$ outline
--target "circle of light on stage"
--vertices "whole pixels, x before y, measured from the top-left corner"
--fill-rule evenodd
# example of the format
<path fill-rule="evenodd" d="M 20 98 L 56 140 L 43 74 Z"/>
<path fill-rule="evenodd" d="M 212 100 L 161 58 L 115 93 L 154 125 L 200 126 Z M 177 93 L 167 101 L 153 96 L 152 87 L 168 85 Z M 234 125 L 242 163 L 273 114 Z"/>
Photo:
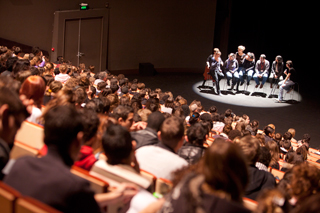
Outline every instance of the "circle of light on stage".
<path fill-rule="evenodd" d="M 202 85 L 202 81 L 195 83 L 193 87 L 194 92 L 203 97 L 217 102 L 233 105 L 248 107 L 268 108 L 277 107 L 286 107 L 290 106 L 294 104 L 298 104 L 302 99 L 301 95 L 296 91 L 292 91 L 288 93 L 284 90 L 283 94 L 284 98 L 282 103 L 277 103 L 276 100 L 278 98 L 279 90 L 280 89 L 274 88 L 274 92 L 270 87 L 270 84 L 266 82 L 263 88 L 255 88 L 255 82 L 251 81 L 247 89 L 245 86 L 246 82 L 243 86 L 239 86 L 239 92 L 228 90 L 231 86 L 227 86 L 226 79 L 222 79 L 220 82 L 220 87 L 222 95 L 220 96 L 216 94 L 211 80 L 206 82 L 205 88 L 198 88 Z"/>

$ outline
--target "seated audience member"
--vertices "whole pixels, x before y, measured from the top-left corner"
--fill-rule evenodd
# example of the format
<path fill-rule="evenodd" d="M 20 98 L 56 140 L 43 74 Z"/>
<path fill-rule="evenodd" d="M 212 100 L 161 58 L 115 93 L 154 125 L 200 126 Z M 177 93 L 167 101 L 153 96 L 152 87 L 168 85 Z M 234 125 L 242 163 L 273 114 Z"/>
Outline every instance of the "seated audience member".
<path fill-rule="evenodd" d="M 187 162 L 176 154 L 177 152 L 183 144 L 184 140 L 184 129 L 183 120 L 173 116 L 168 118 L 164 121 L 158 134 L 161 142 L 156 146 L 146 146 L 139 148 L 136 152 L 136 156 L 138 161 L 140 165 L 140 168 L 151 173 L 159 178 L 164 178 L 170 180 L 172 179 L 171 172 L 172 172 L 185 166 L 189 166 Z"/>
<path fill-rule="evenodd" d="M 39 119 L 42 114 L 41 107 L 43 103 L 43 99 L 45 91 L 46 86 L 44 80 L 39 76 L 29 76 L 24 82 L 21 86 L 20 91 L 20 95 L 25 95 L 27 99 L 32 99 L 34 102 L 31 115 L 27 118 L 27 121 L 35 123 L 40 123 Z"/>
<path fill-rule="evenodd" d="M 55 76 L 55 80 L 58 81 L 59 81 L 64 84 L 65 83 L 69 80 L 70 76 L 67 73 L 68 69 L 66 65 L 65 64 L 61 64 L 59 67 L 60 74 L 59 72 L 59 74 Z"/>
<path fill-rule="evenodd" d="M 94 81 L 94 85 L 98 85 L 98 83 L 103 82 L 105 82 L 106 81 L 108 76 L 107 73 L 108 72 L 102 71 L 104 72 L 99 72 L 97 75 L 98 77 L 99 78 Z"/>
<path fill-rule="evenodd" d="M 293 201 L 297 207 L 301 205 L 308 200 L 311 195 L 312 197 L 312 195 L 320 192 L 320 187 L 319 183 L 320 177 L 320 170 L 316 167 L 306 162 L 300 164 L 293 167 L 292 171 L 292 175 L 291 184 Z"/>
<path fill-rule="evenodd" d="M 149 187 L 150 181 L 146 179 L 142 176 L 140 174 L 139 166 L 136 160 L 134 152 L 135 150 L 135 143 L 132 139 L 128 130 L 123 127 L 119 125 L 110 125 L 104 133 L 102 140 L 103 149 L 104 149 L 107 160 L 100 160 L 94 165 L 90 174 L 94 174 L 98 173 L 100 175 L 98 177 L 104 176 L 111 186 L 121 183 L 126 182 L 130 182 L 138 185 L 140 189 L 131 202 L 131 207 L 128 212 L 137 212 L 143 209 L 150 203 L 156 201 L 156 198 L 151 194 L 145 190 Z M 130 166 L 134 163 L 134 167 Z"/>
<path fill-rule="evenodd" d="M 250 124 L 246 126 L 246 130 L 249 130 L 251 133 L 251 135 L 255 136 L 257 133 L 259 126 L 259 121 L 255 120 L 253 120 L 249 123 Z"/>
<path fill-rule="evenodd" d="M 263 170 L 267 172 L 268 172 L 268 168 L 271 160 L 271 155 L 269 151 L 266 147 L 260 147 L 260 152 L 258 160 L 255 165 L 255 168 L 256 166 L 259 170 Z"/>
<path fill-rule="evenodd" d="M 49 87 L 47 91 L 45 93 L 43 103 L 45 105 L 51 100 L 55 97 L 56 93 L 60 91 L 63 87 L 62 83 L 58 81 L 52 81 L 49 85 Z"/>
<path fill-rule="evenodd" d="M 74 108 L 66 106 L 58 106 L 48 111 L 44 116 L 44 142 L 48 147 L 48 151 L 47 155 L 41 158 L 27 157 L 23 157 L 17 160 L 9 173 L 4 180 L 5 183 L 19 191 L 21 194 L 32 197 L 63 212 L 100 212 L 100 207 L 107 205 L 110 201 L 114 201 L 127 195 L 124 194 L 126 188 L 130 187 L 136 192 L 136 187 L 129 185 L 122 187 L 121 193 L 96 194 L 91 190 L 88 181 L 71 173 L 70 168 L 77 157 L 79 152 L 83 135 L 83 127 L 81 117 Z"/>
<path fill-rule="evenodd" d="M 13 147 L 13 144 L 16 133 L 20 127 L 21 124 L 29 114 L 19 98 L 18 94 L 8 88 L 0 87 L 0 123 L 1 121 L 0 128 L 0 180 L 2 180 L 4 176 L 2 170 L 5 166 L 9 160 L 11 148 Z"/>
<path fill-rule="evenodd" d="M 234 139 L 242 136 L 241 132 L 238 130 L 232 130 L 228 133 L 228 137 L 230 141 L 233 141 Z"/>
<path fill-rule="evenodd" d="M 197 163 L 202 157 L 203 156 L 206 149 L 203 145 L 205 142 L 209 132 L 208 131 L 201 123 L 196 123 L 192 125 L 191 126 L 187 131 L 187 142 L 179 149 L 178 154 L 178 155 L 184 159 L 191 165 Z"/>
<path fill-rule="evenodd" d="M 289 131 L 292 135 L 291 142 L 296 143 L 297 143 L 297 140 L 293 137 L 295 137 L 296 131 L 294 128 L 290 128 L 289 130 L 288 128 L 288 133 Z"/>
<path fill-rule="evenodd" d="M 304 134 L 301 140 L 298 141 L 298 146 L 300 146 L 305 145 L 309 150 L 309 145 L 311 138 L 309 134 Z"/>
<path fill-rule="evenodd" d="M 190 172 L 185 175 L 183 175 L 181 180 L 166 198 L 166 200 L 159 213 L 166 212 L 180 213 L 189 212 L 222 212 L 226 213 L 237 212 L 251 212 L 244 207 L 242 199 L 248 180 L 248 172 L 246 164 L 246 160 L 239 148 L 236 144 L 228 143 L 221 139 L 217 139 L 208 149 L 195 172 Z"/>
<path fill-rule="evenodd" d="M 240 139 L 239 144 L 243 152 L 246 157 L 248 165 L 249 177 L 249 184 L 245 191 L 245 197 L 255 200 L 261 191 L 262 190 L 266 188 L 274 188 L 276 185 L 275 179 L 271 173 L 265 171 L 259 170 L 256 166 L 255 168 L 255 163 L 258 161 L 260 149 L 259 140 L 251 136 L 247 136 Z"/>
<path fill-rule="evenodd" d="M 281 133 L 276 133 L 275 136 L 274 140 L 277 144 L 277 145 L 280 149 L 280 141 L 282 140 L 282 136 Z"/>
<path fill-rule="evenodd" d="M 158 135 L 158 131 L 160 131 L 160 128 L 162 124 L 165 119 L 164 115 L 160 112 L 158 111 L 150 114 L 147 121 L 147 126 L 145 129 L 137 131 L 131 132 L 131 134 L 132 138 L 136 141 L 137 145 L 136 144 L 136 149 L 138 149 L 141 147 L 148 145 L 155 145 L 159 143 Z"/>
<path fill-rule="evenodd" d="M 224 123 L 227 124 L 232 124 L 234 116 L 234 114 L 231 109 L 227 109 L 225 112 L 225 116 Z"/>
<path fill-rule="evenodd" d="M 278 169 L 279 171 L 280 166 L 278 160 L 279 162 L 279 156 L 280 156 L 279 152 L 279 148 L 276 142 L 274 141 L 270 141 L 266 143 L 265 146 L 269 151 L 271 155 L 271 161 L 269 165 L 272 168 Z"/>
<path fill-rule="evenodd" d="M 297 153 L 293 151 L 289 151 L 285 156 L 285 157 L 284 161 L 285 160 L 282 164 L 282 166 L 281 171 L 285 172 L 294 167 L 294 165 L 297 165 L 303 162 L 303 158 L 302 156 L 297 154 Z"/>
<path fill-rule="evenodd" d="M 231 124 L 226 124 L 223 129 L 223 131 L 219 134 L 221 135 L 215 135 L 214 138 L 221 137 L 226 138 L 224 139 L 228 139 L 228 135 L 232 129 L 232 128 Z"/>
<path fill-rule="evenodd" d="M 271 189 L 269 190 L 265 190 L 259 195 L 257 199 L 258 205 L 254 212 L 252 213 L 263 213 L 261 212 L 270 213 L 286 213 L 290 212 L 291 207 L 285 195 L 278 189 Z"/>
<path fill-rule="evenodd" d="M 212 116 L 213 126 L 212 130 L 214 131 L 218 131 L 219 133 L 222 132 L 225 125 L 223 122 L 223 120 L 221 118 L 220 114 L 216 113 L 215 112 Z"/>
<path fill-rule="evenodd" d="M 80 114 L 82 117 L 84 129 L 83 130 L 83 141 L 84 145 L 81 146 L 79 159 L 74 164 L 74 165 L 89 171 L 93 165 L 97 160 L 95 157 L 93 152 L 94 150 L 93 148 L 97 147 L 97 133 L 98 127 L 100 122 L 96 112 L 92 110 L 87 109 L 83 109 Z"/>
<path fill-rule="evenodd" d="M 270 127 L 271 126 L 266 126 L 264 129 L 265 144 L 266 143 L 270 141 L 273 141 L 274 133 L 274 128 Z"/>
<path fill-rule="evenodd" d="M 123 106 L 120 105 L 114 109 L 112 114 L 113 114 L 112 118 L 113 117 L 117 120 L 120 125 L 124 127 L 129 131 L 133 123 L 133 109 L 131 107 Z"/>

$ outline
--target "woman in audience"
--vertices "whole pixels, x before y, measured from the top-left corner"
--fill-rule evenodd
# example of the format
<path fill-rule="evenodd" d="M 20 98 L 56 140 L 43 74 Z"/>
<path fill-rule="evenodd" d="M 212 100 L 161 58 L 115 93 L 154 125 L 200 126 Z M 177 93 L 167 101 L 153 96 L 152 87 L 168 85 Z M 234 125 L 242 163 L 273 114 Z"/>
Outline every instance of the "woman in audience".
<path fill-rule="evenodd" d="M 242 197 L 248 181 L 248 172 L 245 158 L 239 147 L 235 144 L 226 142 L 222 139 L 217 139 L 206 152 L 203 159 L 199 163 L 197 171 L 184 175 L 181 181 L 176 186 L 166 200 L 162 208 L 159 212 L 251 212 L 242 206 Z"/>
<path fill-rule="evenodd" d="M 293 176 L 291 182 L 293 202 L 296 206 L 302 205 L 310 196 L 319 192 L 320 190 L 320 170 L 316 167 L 310 164 L 305 162 L 293 167 L 292 172 Z"/>
<path fill-rule="evenodd" d="M 39 76 L 30 76 L 25 80 L 21 86 L 20 91 L 20 95 L 25 95 L 27 99 L 32 99 L 34 102 L 31 115 L 26 119 L 29 121 L 35 123 L 40 123 L 39 118 L 42 114 L 41 110 L 41 106 L 42 106 L 45 89 L 46 88 L 44 80 Z"/>
<path fill-rule="evenodd" d="M 203 145 L 205 142 L 208 135 L 208 129 L 204 127 L 201 123 L 194 123 L 187 131 L 187 142 L 179 149 L 178 154 L 179 156 L 183 158 L 190 164 L 194 164 L 198 162 L 202 157 L 203 156 L 205 151 L 205 147 Z"/>
<path fill-rule="evenodd" d="M 270 151 L 271 157 L 271 161 L 269 166 L 271 167 L 279 170 L 280 166 L 278 162 L 279 160 L 279 148 L 276 142 L 274 141 L 270 141 L 266 143 L 265 147 Z"/>

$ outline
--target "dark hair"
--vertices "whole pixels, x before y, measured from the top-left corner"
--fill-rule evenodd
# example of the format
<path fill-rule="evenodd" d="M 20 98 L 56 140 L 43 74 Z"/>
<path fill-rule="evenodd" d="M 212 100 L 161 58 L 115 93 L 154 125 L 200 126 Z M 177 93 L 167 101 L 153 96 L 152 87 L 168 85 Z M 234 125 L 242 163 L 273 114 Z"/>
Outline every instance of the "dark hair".
<path fill-rule="evenodd" d="M 52 108 L 44 114 L 44 141 L 47 146 L 53 146 L 57 147 L 60 154 L 67 154 L 69 150 L 70 146 L 75 138 L 76 138 L 78 133 L 83 130 L 83 126 L 81 117 L 74 107 L 66 105 L 62 106 L 57 106 Z"/>
<path fill-rule="evenodd" d="M 273 134 L 274 133 L 274 129 L 272 127 L 268 126 L 267 125 L 264 129 L 264 131 L 265 135 L 269 136 L 269 134 Z"/>
<path fill-rule="evenodd" d="M 177 117 L 173 116 L 164 120 L 164 121 L 160 129 L 161 131 L 161 139 L 162 143 L 172 148 L 172 149 L 176 148 L 176 147 L 178 143 L 184 135 L 184 127 L 182 119 L 181 119 Z"/>
<path fill-rule="evenodd" d="M 120 118 L 122 118 L 124 121 L 127 120 L 129 113 L 133 113 L 133 109 L 131 107 L 119 105 L 120 106 L 116 107 L 113 111 L 114 117 L 115 118 L 118 120 Z"/>
<path fill-rule="evenodd" d="M 203 126 L 203 125 L 199 123 L 195 123 L 197 124 L 192 125 L 188 128 L 187 133 L 188 142 L 195 145 L 202 147 L 206 139 L 207 131 Z"/>
<path fill-rule="evenodd" d="M 125 128 L 120 125 L 116 124 L 117 125 L 110 125 L 106 130 L 102 138 L 102 142 L 103 148 L 107 157 L 107 162 L 112 165 L 121 164 L 124 159 L 128 158 L 133 148 L 132 145 L 132 139 L 130 134 Z"/>
<path fill-rule="evenodd" d="M 268 148 L 264 147 L 260 147 L 260 153 L 258 162 L 259 162 L 263 164 L 267 167 L 269 167 L 270 161 L 271 163 L 271 158 L 272 158 L 271 154 Z"/>
<path fill-rule="evenodd" d="M 157 111 L 156 112 L 152 112 L 148 117 L 147 123 L 147 127 L 151 128 L 157 131 L 157 132 L 159 131 L 162 124 L 165 119 L 164 115 L 161 112 Z"/>
<path fill-rule="evenodd" d="M 84 135 L 83 136 L 83 142 L 86 142 L 93 138 L 96 134 L 100 123 L 99 117 L 98 117 L 96 112 L 92 110 L 87 109 L 83 109 L 80 111 L 81 117 L 82 115 L 83 125 L 84 129 L 83 130 Z"/>
<path fill-rule="evenodd" d="M 15 64 L 18 59 L 17 57 L 9 57 L 6 62 L 6 69 L 11 72 L 12 72 L 14 64 Z"/>
<path fill-rule="evenodd" d="M 208 148 L 204 155 L 203 162 L 203 173 L 205 177 L 205 182 L 209 184 L 214 190 L 221 190 L 231 195 L 231 200 L 238 202 L 242 202 L 242 197 L 246 186 L 248 181 L 248 172 L 245 157 L 241 151 L 237 144 L 230 143 L 226 142 L 222 139 L 216 139 L 212 145 Z"/>

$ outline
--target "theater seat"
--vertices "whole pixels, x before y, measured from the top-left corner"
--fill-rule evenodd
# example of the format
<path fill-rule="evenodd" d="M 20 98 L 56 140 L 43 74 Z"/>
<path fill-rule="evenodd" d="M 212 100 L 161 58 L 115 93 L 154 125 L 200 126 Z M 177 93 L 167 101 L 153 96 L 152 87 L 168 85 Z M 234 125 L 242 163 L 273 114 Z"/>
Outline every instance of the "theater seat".
<path fill-rule="evenodd" d="M 10 153 L 10 159 L 17 159 L 24 156 L 31 156 L 35 157 L 39 156 L 39 150 L 36 149 L 18 141 L 16 141 L 15 140 L 14 145 Z"/>
<path fill-rule="evenodd" d="M 44 130 L 42 126 L 31 122 L 25 121 L 21 124 L 21 126 L 19 130 L 18 130 L 16 135 L 15 140 L 23 143 L 29 146 L 39 150 L 44 146 L 44 140 L 43 142 L 44 136 Z"/>
<path fill-rule="evenodd" d="M 90 175 L 88 171 L 83 169 L 76 166 L 72 166 L 71 170 L 71 174 L 72 173 L 89 181 L 90 182 L 90 186 L 93 191 L 97 194 L 100 193 L 104 193 L 108 191 L 109 183 L 91 175 Z"/>
<path fill-rule="evenodd" d="M 258 203 L 255 201 L 245 197 L 243 197 L 243 203 L 245 207 L 253 212 L 256 210 Z"/>
<path fill-rule="evenodd" d="M 169 180 L 162 178 L 157 178 L 156 183 L 156 185 L 155 192 L 159 194 L 164 195 L 171 191 L 171 190 L 173 186 L 172 182 Z"/>
<path fill-rule="evenodd" d="M 271 173 L 275 178 L 277 183 L 282 179 L 285 173 L 285 172 L 278 170 L 273 168 L 271 171 Z"/>
<path fill-rule="evenodd" d="M 11 187 L 0 181 L 0 212 L 3 213 L 13 213 L 15 209 L 15 203 L 17 198 L 21 196 L 21 194 L 17 191 Z"/>
<path fill-rule="evenodd" d="M 61 212 L 48 205 L 45 204 L 37 200 L 30 197 L 25 196 L 23 197 L 18 198 L 15 204 L 15 213 L 61 213 Z"/>

